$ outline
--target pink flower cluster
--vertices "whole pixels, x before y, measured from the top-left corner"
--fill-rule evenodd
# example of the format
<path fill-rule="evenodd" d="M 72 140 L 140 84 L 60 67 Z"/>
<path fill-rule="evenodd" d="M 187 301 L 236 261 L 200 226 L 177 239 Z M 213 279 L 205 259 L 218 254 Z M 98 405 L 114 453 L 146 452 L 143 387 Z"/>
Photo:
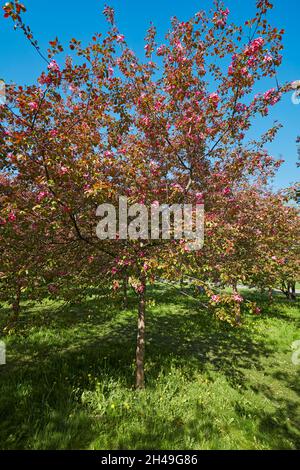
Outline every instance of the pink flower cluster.
<path fill-rule="evenodd" d="M 8 219 L 11 223 L 12 222 L 16 221 L 16 216 L 14 212 L 12 212 L 8 215 Z"/>
<path fill-rule="evenodd" d="M 50 71 L 59 73 L 60 71 L 60 70 L 59 66 L 55 60 L 53 60 L 49 63 L 48 67 L 48 71 L 49 69 Z"/>
<path fill-rule="evenodd" d="M 223 194 L 223 195 L 227 195 L 231 193 L 231 188 L 230 187 L 226 187 L 225 189 L 224 187 Z"/>
<path fill-rule="evenodd" d="M 220 299 L 220 295 L 217 295 L 215 294 L 211 296 L 211 300 L 216 303 L 220 302 L 221 298 Z"/>
<path fill-rule="evenodd" d="M 226 23 L 229 12 L 229 10 L 227 7 L 226 10 L 220 10 L 221 17 L 219 18 L 218 19 L 217 14 L 214 19 L 215 24 L 219 27 L 224 27 Z"/>
<path fill-rule="evenodd" d="M 279 101 L 281 94 L 277 92 L 275 88 L 273 88 L 264 93 L 263 97 L 270 105 L 274 105 Z"/>
<path fill-rule="evenodd" d="M 165 52 L 166 50 L 166 46 L 164 45 L 162 45 L 158 47 L 157 50 L 157 54 L 158 56 L 162 56 Z"/>
<path fill-rule="evenodd" d="M 235 301 L 239 303 L 243 302 L 243 297 L 238 294 L 234 294 L 232 297 L 234 301 Z"/>
<path fill-rule="evenodd" d="M 219 102 L 219 96 L 216 92 L 209 94 L 209 101 L 215 106 L 217 106 Z"/>
<path fill-rule="evenodd" d="M 41 202 L 44 198 L 48 196 L 48 193 L 45 191 L 41 191 L 37 194 L 37 197 L 36 198 L 37 202 Z"/>
<path fill-rule="evenodd" d="M 114 10 L 113 8 L 109 6 L 105 6 L 103 13 L 109 22 L 112 24 L 114 23 Z"/>
<path fill-rule="evenodd" d="M 66 166 L 61 166 L 58 171 L 59 175 L 62 175 L 60 176 L 67 174 L 69 172 L 68 168 L 64 167 Z"/>
<path fill-rule="evenodd" d="M 196 204 L 203 204 L 204 202 L 204 194 L 201 192 L 197 192 L 195 195 Z"/>
<path fill-rule="evenodd" d="M 30 102 L 29 104 L 29 108 L 33 111 L 38 109 L 38 103 L 36 102 Z"/>
<path fill-rule="evenodd" d="M 144 287 L 141 283 L 140 285 L 135 286 L 135 289 L 136 293 L 141 294 L 144 292 Z"/>
<path fill-rule="evenodd" d="M 52 77 L 47 75 L 43 72 L 41 76 L 39 77 L 38 82 L 42 85 L 50 85 L 52 82 Z"/>
<path fill-rule="evenodd" d="M 255 55 L 262 47 L 264 44 L 264 39 L 261 37 L 255 39 L 246 47 L 245 52 L 245 54 L 250 57 L 251 56 Z"/>

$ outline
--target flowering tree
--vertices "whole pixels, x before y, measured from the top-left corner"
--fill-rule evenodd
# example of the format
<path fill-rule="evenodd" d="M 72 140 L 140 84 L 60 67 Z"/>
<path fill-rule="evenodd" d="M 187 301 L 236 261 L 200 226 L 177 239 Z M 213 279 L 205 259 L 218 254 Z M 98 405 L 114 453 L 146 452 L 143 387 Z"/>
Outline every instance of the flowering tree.
<path fill-rule="evenodd" d="M 210 243 L 206 243 L 200 256 L 196 256 L 190 263 L 194 275 L 201 279 L 225 286 L 232 286 L 233 290 L 232 301 L 236 300 L 238 306 L 242 300 L 237 288 L 238 284 L 253 286 L 270 291 L 274 288 L 282 289 L 290 299 L 292 295 L 291 288 L 299 277 L 299 260 L 300 256 L 299 245 L 300 226 L 299 211 L 294 207 L 288 205 L 288 197 L 281 194 L 274 194 L 254 186 L 247 186 L 231 195 L 231 202 L 225 207 L 224 223 L 222 224 L 216 219 L 207 221 L 206 234 L 210 234 L 211 238 Z M 214 294 L 210 289 L 211 299 L 219 305 L 222 298 Z M 234 315 L 231 315 L 230 320 L 234 320 Z M 235 319 L 239 320 L 238 314 Z"/>
<path fill-rule="evenodd" d="M 99 278 L 112 280 L 114 289 L 119 289 L 121 279 L 128 279 L 139 300 L 136 386 L 141 389 L 144 385 L 145 321 L 146 284 L 158 274 L 166 276 L 179 275 L 178 258 L 189 264 L 190 255 L 184 240 L 172 243 L 148 238 L 136 240 L 99 240 L 96 235 L 96 209 L 100 203 L 116 203 L 120 195 L 127 196 L 130 203 L 205 203 L 208 224 L 223 226 L 228 215 L 227 207 L 234 209 L 233 193 L 245 182 L 254 178 L 263 184 L 280 164 L 263 149 L 266 143 L 274 138 L 279 125 L 275 125 L 256 141 L 248 141 L 247 134 L 255 117 L 267 116 L 269 107 L 275 105 L 290 85 L 278 86 L 276 71 L 281 62 L 281 39 L 283 32 L 271 27 L 266 17 L 272 3 L 266 0 L 257 1 L 257 10 L 254 17 L 241 26 L 229 23 L 229 11 L 218 1 L 210 13 L 200 12 L 184 23 L 174 17 L 164 44 L 156 44 L 156 28 L 151 24 L 146 37 L 145 60 L 141 60 L 129 47 L 116 25 L 112 7 L 104 10 L 109 26 L 106 36 L 95 34 L 90 45 L 84 46 L 74 37 L 70 42 L 68 55 L 58 39 L 50 41 L 48 54 L 44 54 L 23 19 L 25 7 L 17 0 L 4 4 L 5 17 L 12 19 L 47 64 L 36 84 L 27 86 L 11 85 L 7 87 L 7 103 L 0 108 L 1 174 L 4 183 L 1 187 L 1 239 L 4 244 L 13 233 L 1 270 L 10 283 L 16 272 L 23 285 L 26 272 L 26 284 L 41 289 L 50 277 L 48 289 L 54 296 L 73 281 L 94 284 Z M 254 94 L 254 88 L 261 79 L 269 79 L 276 84 L 262 93 Z M 205 252 L 208 269 L 213 273 L 217 255 L 209 248 Z M 211 240 L 208 230 L 206 244 Z"/>

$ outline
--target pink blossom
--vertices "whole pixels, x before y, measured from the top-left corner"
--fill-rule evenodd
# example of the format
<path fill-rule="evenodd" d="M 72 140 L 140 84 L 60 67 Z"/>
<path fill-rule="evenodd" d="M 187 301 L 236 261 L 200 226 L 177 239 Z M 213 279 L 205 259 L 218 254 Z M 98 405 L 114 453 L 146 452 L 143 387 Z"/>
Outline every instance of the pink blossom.
<path fill-rule="evenodd" d="M 195 195 L 196 203 L 198 204 L 202 204 L 204 201 L 204 196 L 202 192 L 197 192 Z"/>
<path fill-rule="evenodd" d="M 234 300 L 240 303 L 243 301 L 243 297 L 238 294 L 235 294 L 232 296 L 233 300 Z"/>
<path fill-rule="evenodd" d="M 59 170 L 59 174 L 62 175 L 66 174 L 66 172 L 67 174 L 69 170 L 65 166 L 61 166 Z"/>
<path fill-rule="evenodd" d="M 37 202 L 41 202 L 47 195 L 47 192 L 43 191 L 42 191 L 40 192 L 39 192 L 36 199 L 37 199 Z"/>
<path fill-rule="evenodd" d="M 60 72 L 60 70 L 59 66 L 55 60 L 53 60 L 49 63 L 48 68 L 49 70 L 55 72 Z"/>
<path fill-rule="evenodd" d="M 171 186 L 172 188 L 181 192 L 185 192 L 184 191 L 183 187 L 179 184 L 177 183 L 173 183 Z"/>
<path fill-rule="evenodd" d="M 46 75 L 44 73 L 39 77 L 38 82 L 42 85 L 50 85 L 52 81 L 52 78 L 50 76 Z"/>
<path fill-rule="evenodd" d="M 143 267 L 144 271 L 146 271 L 150 269 L 150 268 L 149 264 L 145 263 L 144 263 Z"/>
<path fill-rule="evenodd" d="M 124 42 L 125 38 L 125 36 L 121 34 L 119 34 L 118 36 L 117 34 L 116 40 L 119 44 L 120 43 Z"/>
<path fill-rule="evenodd" d="M 30 109 L 33 110 L 37 110 L 38 108 L 38 103 L 34 102 L 30 102 L 29 105 Z"/>
<path fill-rule="evenodd" d="M 234 65 L 235 64 L 231 63 L 228 68 L 228 75 L 232 75 L 234 72 Z"/>
<path fill-rule="evenodd" d="M 256 58 L 254 57 L 250 57 L 252 58 L 248 59 L 247 64 L 249 67 L 253 67 L 251 66 L 255 65 L 256 61 Z"/>
<path fill-rule="evenodd" d="M 111 272 L 114 276 L 118 271 L 116 267 L 115 267 L 114 266 L 111 270 Z"/>
<path fill-rule="evenodd" d="M 166 46 L 164 45 L 162 45 L 158 47 L 157 50 L 157 55 L 159 56 L 163 55 L 166 49 Z"/>
<path fill-rule="evenodd" d="M 246 47 L 245 52 L 245 54 L 249 56 L 256 54 L 262 47 L 264 43 L 264 39 L 261 37 L 255 39 Z"/>
<path fill-rule="evenodd" d="M 109 6 L 105 6 L 103 13 L 106 17 L 108 21 L 112 24 L 114 23 L 114 10 L 113 8 Z"/>
<path fill-rule="evenodd" d="M 209 96 L 209 99 L 215 106 L 218 105 L 219 101 L 219 96 L 215 91 L 213 94 L 212 92 Z"/>
<path fill-rule="evenodd" d="M 223 194 L 226 195 L 227 195 L 231 193 L 231 188 L 230 187 L 226 187 L 225 189 L 224 187 Z"/>
<path fill-rule="evenodd" d="M 279 94 L 276 89 L 273 88 L 264 93 L 263 97 L 269 104 L 274 105 L 278 102 L 281 96 L 280 92 Z"/>
<path fill-rule="evenodd" d="M 16 220 L 16 216 L 15 213 L 11 212 L 8 216 L 8 220 L 12 222 L 14 222 Z"/>
<path fill-rule="evenodd" d="M 144 292 L 144 287 L 143 285 L 139 285 L 135 287 L 135 289 L 136 293 L 141 294 Z"/>
<path fill-rule="evenodd" d="M 264 63 L 268 63 L 273 62 L 273 57 L 269 54 L 265 55 L 265 56 L 263 60 Z"/>
<path fill-rule="evenodd" d="M 220 296 L 215 294 L 211 296 L 211 300 L 214 302 L 218 303 L 220 300 Z"/>
<path fill-rule="evenodd" d="M 142 118 L 142 123 L 146 126 L 148 127 L 150 123 L 150 120 L 148 116 L 146 116 Z"/>

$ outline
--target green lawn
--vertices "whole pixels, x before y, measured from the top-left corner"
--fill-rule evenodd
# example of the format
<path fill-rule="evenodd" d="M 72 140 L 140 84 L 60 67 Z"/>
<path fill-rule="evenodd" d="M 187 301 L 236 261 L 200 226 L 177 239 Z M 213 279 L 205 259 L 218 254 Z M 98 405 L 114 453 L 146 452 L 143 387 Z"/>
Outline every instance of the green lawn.
<path fill-rule="evenodd" d="M 233 328 L 212 318 L 196 301 L 181 295 L 178 291 L 160 286 L 150 295 L 156 302 L 148 307 L 147 322 L 147 389 L 141 393 L 133 391 L 136 324 L 136 307 L 134 298 L 130 298 L 130 308 L 125 311 L 113 301 L 90 297 L 83 303 L 65 307 L 47 301 L 42 305 L 25 305 L 18 329 L 5 338 L 7 346 L 7 365 L 0 367 L 0 448 L 6 449 L 300 449 L 300 366 L 293 365 L 291 358 L 291 343 L 300 338 L 299 304 L 289 303 L 278 295 L 271 307 L 260 297 L 264 312 L 260 317 L 247 317 L 242 328 Z M 8 310 L 3 307 L 0 312 L 3 327 Z"/>

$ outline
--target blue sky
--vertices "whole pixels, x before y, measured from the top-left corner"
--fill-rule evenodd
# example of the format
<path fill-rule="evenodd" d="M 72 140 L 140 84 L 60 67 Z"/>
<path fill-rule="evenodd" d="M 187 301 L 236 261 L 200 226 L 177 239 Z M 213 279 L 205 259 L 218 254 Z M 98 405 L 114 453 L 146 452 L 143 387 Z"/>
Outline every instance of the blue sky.
<path fill-rule="evenodd" d="M 48 41 L 58 36 L 63 44 L 73 37 L 88 42 L 94 32 L 103 30 L 107 27 L 102 13 L 105 2 L 114 7 L 119 28 L 125 35 L 130 46 L 140 55 L 144 54 L 144 40 L 145 32 L 151 20 L 157 26 L 159 38 L 163 39 L 164 34 L 169 26 L 171 17 L 176 16 L 184 21 L 201 9 L 208 9 L 211 5 L 211 0 L 153 0 L 149 1 L 137 0 L 86 0 L 23 0 L 28 10 L 23 18 L 31 27 L 42 48 L 46 49 Z M 277 189 L 299 180 L 299 170 L 296 166 L 297 152 L 295 140 L 300 131 L 300 106 L 291 103 L 291 92 L 283 97 L 283 101 L 272 110 L 270 118 L 256 123 L 254 130 L 256 135 L 267 128 L 271 120 L 278 120 L 284 125 L 273 144 L 268 147 L 274 156 L 283 158 L 285 162 L 274 179 L 273 186 Z M 1 14 L 0 25 L 0 77 L 7 82 L 32 84 L 45 67 L 45 63 L 32 48 L 20 31 L 14 31 L 11 20 L 5 20 Z M 299 31 L 300 27 L 300 0 L 273 0 L 274 8 L 268 17 L 275 26 L 285 29 L 283 61 L 278 77 L 280 82 L 291 81 L 300 79 Z M 224 0 L 225 5 L 230 9 L 230 20 L 240 22 L 254 15 L 255 8 L 255 0 Z"/>

